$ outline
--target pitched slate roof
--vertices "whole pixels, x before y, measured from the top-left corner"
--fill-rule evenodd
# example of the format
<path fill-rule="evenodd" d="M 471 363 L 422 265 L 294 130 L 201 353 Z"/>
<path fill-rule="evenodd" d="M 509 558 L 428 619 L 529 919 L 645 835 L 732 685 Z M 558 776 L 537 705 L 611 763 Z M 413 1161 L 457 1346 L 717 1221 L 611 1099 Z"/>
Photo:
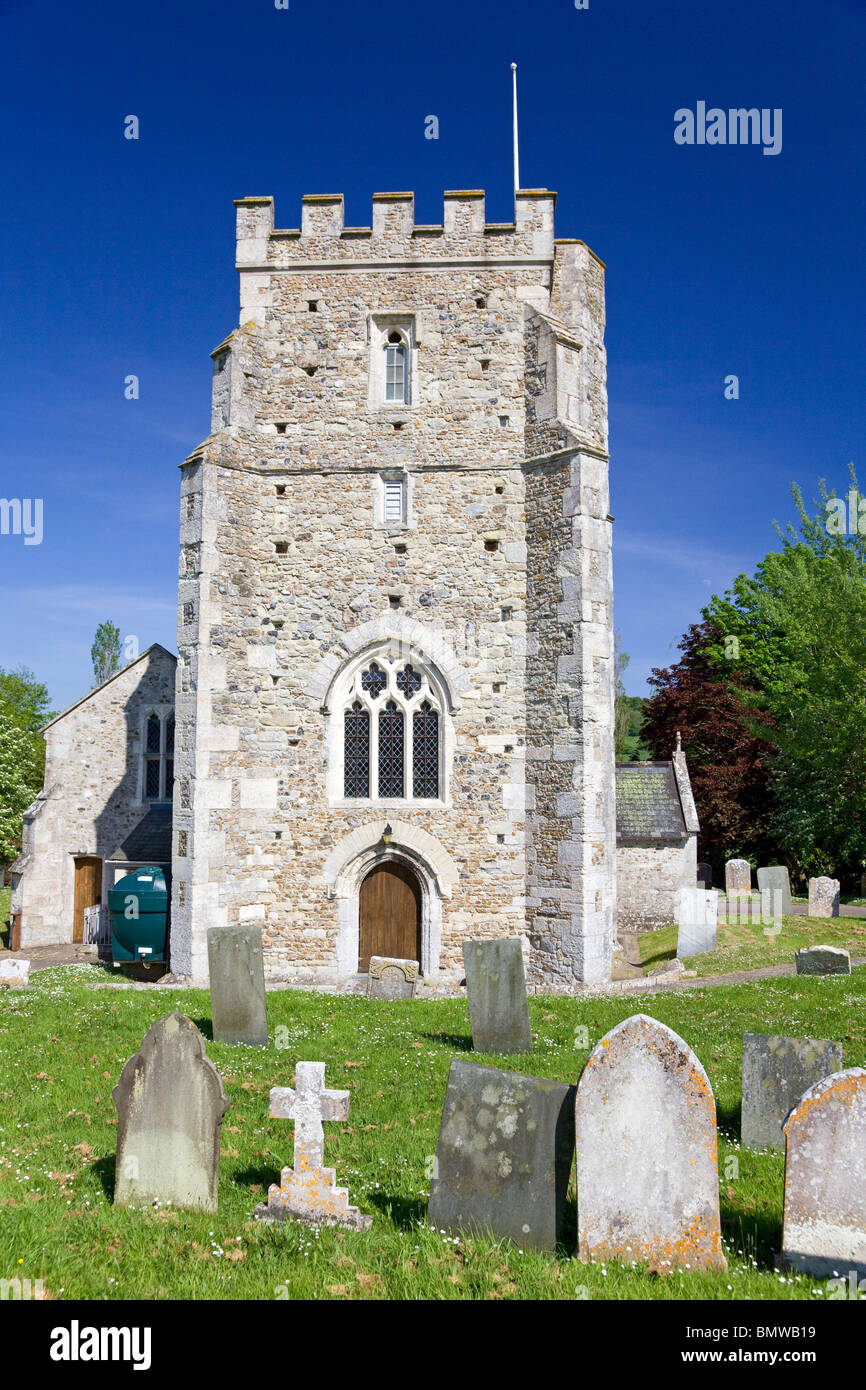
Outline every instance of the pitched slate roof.
<path fill-rule="evenodd" d="M 109 859 L 135 863 L 160 864 L 171 862 L 172 837 L 172 806 L 154 806 L 149 809 Z"/>
<path fill-rule="evenodd" d="M 643 762 L 616 765 L 616 818 L 618 843 L 672 842 L 685 839 L 692 830 L 691 816 L 685 817 L 673 762 Z"/>

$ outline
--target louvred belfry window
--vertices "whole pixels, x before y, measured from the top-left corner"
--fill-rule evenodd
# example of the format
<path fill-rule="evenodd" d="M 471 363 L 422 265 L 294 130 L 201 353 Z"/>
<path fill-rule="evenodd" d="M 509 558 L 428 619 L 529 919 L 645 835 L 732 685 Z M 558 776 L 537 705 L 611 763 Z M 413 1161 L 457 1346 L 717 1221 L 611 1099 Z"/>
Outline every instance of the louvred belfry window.
<path fill-rule="evenodd" d="M 401 799 L 435 800 L 441 796 L 442 725 L 441 690 L 419 661 L 393 660 L 384 652 L 354 671 L 343 706 L 343 746 L 342 793 L 345 799 Z"/>

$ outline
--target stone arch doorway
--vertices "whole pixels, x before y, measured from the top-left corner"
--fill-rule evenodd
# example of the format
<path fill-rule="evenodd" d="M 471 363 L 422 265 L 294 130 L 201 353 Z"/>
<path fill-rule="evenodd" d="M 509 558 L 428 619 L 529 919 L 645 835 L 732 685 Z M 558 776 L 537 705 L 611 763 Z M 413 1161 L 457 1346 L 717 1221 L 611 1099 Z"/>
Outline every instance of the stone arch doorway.
<path fill-rule="evenodd" d="M 362 881 L 359 894 L 359 972 L 367 972 L 372 955 L 408 958 L 422 962 L 422 889 L 417 875 L 405 864 L 396 860 L 387 860 L 374 866 Z"/>

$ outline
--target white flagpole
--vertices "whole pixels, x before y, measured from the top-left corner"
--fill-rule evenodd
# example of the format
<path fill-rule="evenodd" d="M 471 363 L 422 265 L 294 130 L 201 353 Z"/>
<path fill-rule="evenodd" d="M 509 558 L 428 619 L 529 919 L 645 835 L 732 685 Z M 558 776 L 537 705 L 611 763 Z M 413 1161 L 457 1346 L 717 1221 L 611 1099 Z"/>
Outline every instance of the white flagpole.
<path fill-rule="evenodd" d="M 517 64 L 512 61 L 511 68 L 513 79 L 513 144 L 514 166 L 514 184 L 515 196 L 520 187 L 519 164 L 518 129 L 517 96 Z"/>

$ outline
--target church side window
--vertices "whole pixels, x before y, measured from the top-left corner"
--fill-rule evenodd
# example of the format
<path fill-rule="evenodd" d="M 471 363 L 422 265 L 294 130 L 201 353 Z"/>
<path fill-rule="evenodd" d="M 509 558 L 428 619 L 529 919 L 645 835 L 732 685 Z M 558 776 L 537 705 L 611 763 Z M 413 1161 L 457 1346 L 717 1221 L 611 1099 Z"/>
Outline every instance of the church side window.
<path fill-rule="evenodd" d="M 144 728 L 144 739 L 142 788 L 144 801 L 155 802 L 171 801 L 173 794 L 174 770 L 174 746 L 175 718 L 173 712 L 163 716 L 153 710 L 146 717 Z"/>
<path fill-rule="evenodd" d="M 355 669 L 342 702 L 342 794 L 347 799 L 394 799 L 437 800 L 442 794 L 442 704 L 441 687 L 432 679 L 420 661 L 378 654 Z"/>

